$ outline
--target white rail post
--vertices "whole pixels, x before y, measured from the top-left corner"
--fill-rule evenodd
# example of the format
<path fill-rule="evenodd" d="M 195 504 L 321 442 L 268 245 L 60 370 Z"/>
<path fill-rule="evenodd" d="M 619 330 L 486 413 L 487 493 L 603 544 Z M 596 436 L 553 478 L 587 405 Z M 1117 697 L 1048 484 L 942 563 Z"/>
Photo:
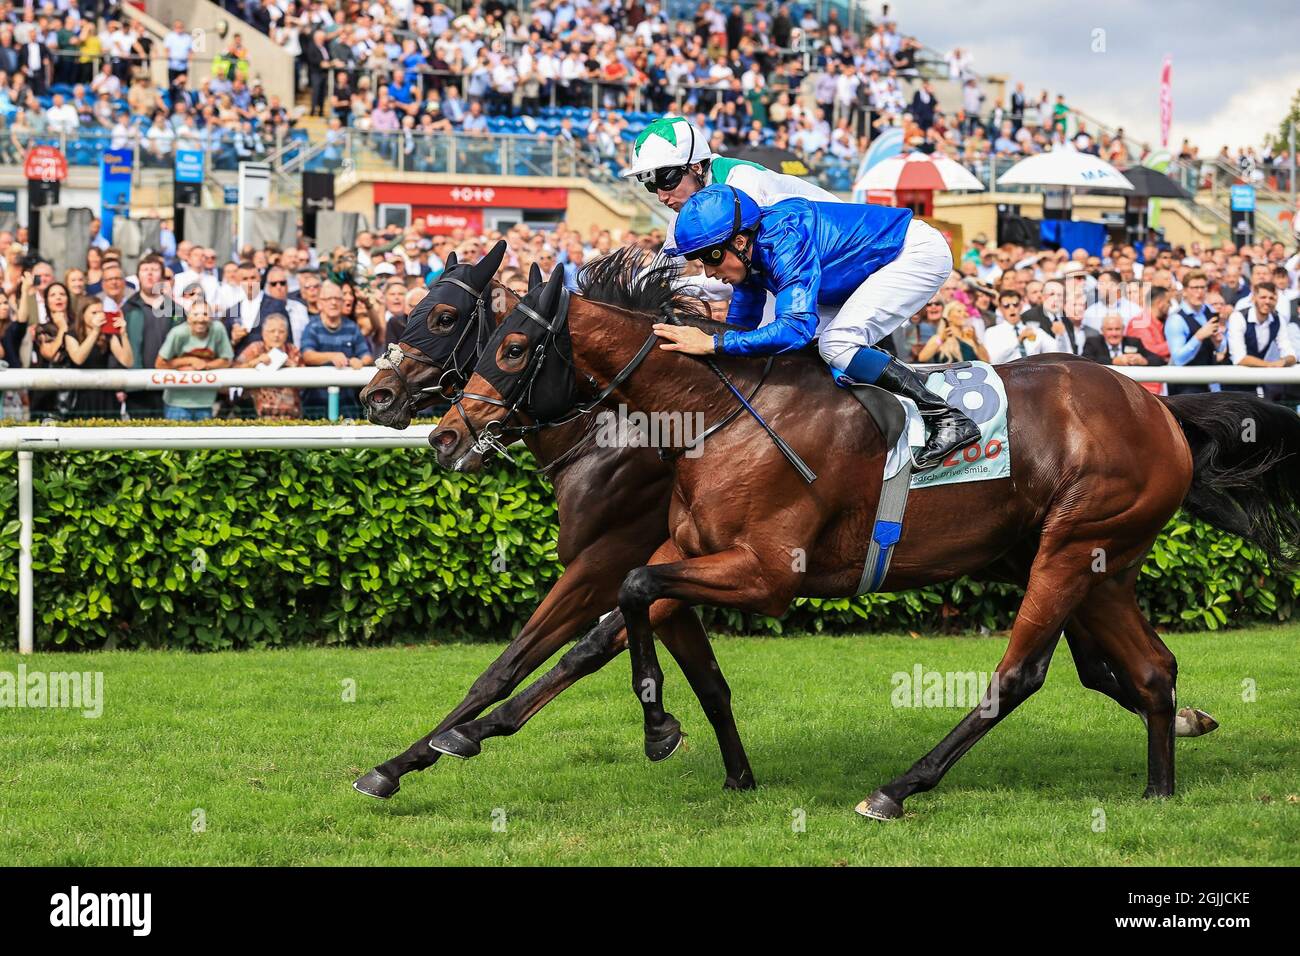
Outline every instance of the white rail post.
<path fill-rule="evenodd" d="M 19 537 L 19 654 L 30 655 L 34 651 L 33 630 L 33 583 L 32 560 L 34 518 L 33 513 L 33 451 L 19 450 L 17 454 L 18 460 L 18 504 L 20 528 Z"/>

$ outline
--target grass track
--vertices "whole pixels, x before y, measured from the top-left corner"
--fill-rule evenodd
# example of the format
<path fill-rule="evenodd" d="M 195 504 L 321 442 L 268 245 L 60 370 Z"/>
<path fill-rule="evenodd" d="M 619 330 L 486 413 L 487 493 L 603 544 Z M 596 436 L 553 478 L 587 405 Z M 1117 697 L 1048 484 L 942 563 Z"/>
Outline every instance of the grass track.
<path fill-rule="evenodd" d="M 620 864 L 1295 865 L 1300 860 L 1300 629 L 1292 627 L 1167 637 L 1180 662 L 1180 701 L 1210 710 L 1223 724 L 1212 736 L 1177 742 L 1179 795 L 1168 801 L 1144 801 L 1145 735 L 1139 719 L 1079 685 L 1063 643 L 1044 689 L 977 745 L 936 790 L 908 801 L 909 817 L 887 825 L 862 820 L 850 808 L 872 789 L 902 771 L 951 729 L 961 710 L 892 708 L 890 674 L 913 669 L 990 671 L 1003 651 L 1004 639 L 878 637 L 722 638 L 715 642 L 760 789 L 748 794 L 724 793 L 716 741 L 683 679 L 664 652 L 667 703 L 691 735 L 686 747 L 666 763 L 651 765 L 641 756 L 640 709 L 631 694 L 626 656 L 572 689 L 513 738 L 488 741 L 481 756 L 465 762 L 444 758 L 384 804 L 351 791 L 353 776 L 403 749 L 455 703 L 500 647 L 476 645 L 360 650 L 309 649 L 205 655 L 143 652 L 34 656 L 27 669 L 104 671 L 106 711 L 97 721 L 64 710 L 0 709 L 0 858 L 15 864 L 77 865 L 184 864 Z M 356 681 L 356 703 L 342 701 L 342 681 Z M 1257 702 L 1242 701 L 1242 681 L 1258 685 Z M 191 832 L 192 811 L 206 813 L 206 831 Z M 5 653 L 0 669 L 15 672 L 20 659 Z M 505 832 L 493 831 L 493 812 L 504 811 Z M 805 813 L 805 832 L 792 828 L 796 809 Z"/>

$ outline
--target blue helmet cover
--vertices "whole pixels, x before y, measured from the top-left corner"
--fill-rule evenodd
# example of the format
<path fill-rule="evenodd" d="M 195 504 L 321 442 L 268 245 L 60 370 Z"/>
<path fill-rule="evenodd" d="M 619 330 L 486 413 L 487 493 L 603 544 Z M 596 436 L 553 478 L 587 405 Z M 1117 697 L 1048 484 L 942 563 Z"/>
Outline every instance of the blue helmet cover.
<path fill-rule="evenodd" d="M 739 211 L 740 229 L 750 228 L 758 222 L 762 211 L 750 196 L 734 187 L 715 183 L 697 192 L 684 203 L 675 223 L 673 236 L 674 248 L 664 250 L 667 255 L 683 255 L 728 242 L 736 233 L 737 207 Z"/>

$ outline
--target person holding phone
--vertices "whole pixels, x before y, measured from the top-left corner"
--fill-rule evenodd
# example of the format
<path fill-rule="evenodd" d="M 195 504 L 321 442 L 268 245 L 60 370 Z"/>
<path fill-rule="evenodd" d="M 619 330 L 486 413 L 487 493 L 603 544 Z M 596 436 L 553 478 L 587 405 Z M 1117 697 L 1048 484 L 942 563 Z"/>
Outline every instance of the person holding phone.
<path fill-rule="evenodd" d="M 103 304 L 99 299 L 91 298 L 82 301 L 76 313 L 76 318 L 63 339 L 71 367 L 86 369 L 108 369 L 110 353 L 124 367 L 130 367 L 133 362 L 132 349 L 120 319 L 115 325 L 108 323 Z M 79 417 L 115 417 L 120 407 L 115 391 L 100 389 L 80 389 L 75 394 L 73 414 Z"/>
<path fill-rule="evenodd" d="M 1183 278 L 1183 300 L 1178 310 L 1171 310 L 1165 324 L 1165 334 L 1170 350 L 1170 364 L 1177 366 L 1215 366 L 1226 359 L 1226 350 L 1220 351 L 1225 325 L 1220 316 L 1206 303 L 1210 282 L 1204 272 L 1198 269 L 1188 272 Z M 1168 389 L 1170 395 L 1176 395 L 1219 390 L 1218 384 L 1171 384 Z"/>
<path fill-rule="evenodd" d="M 951 302 L 945 307 L 935 335 L 928 341 L 918 357 L 918 363 L 951 363 L 967 361 L 988 361 L 988 354 L 979 342 L 967 308 L 962 302 Z"/>

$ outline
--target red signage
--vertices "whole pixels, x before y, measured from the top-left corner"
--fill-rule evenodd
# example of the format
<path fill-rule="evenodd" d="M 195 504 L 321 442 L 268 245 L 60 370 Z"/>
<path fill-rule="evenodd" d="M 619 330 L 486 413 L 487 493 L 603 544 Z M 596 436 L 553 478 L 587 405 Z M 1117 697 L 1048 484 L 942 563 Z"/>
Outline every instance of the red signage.
<path fill-rule="evenodd" d="M 376 183 L 374 187 L 374 200 L 376 204 L 398 204 L 447 208 L 511 208 L 549 210 L 563 210 L 567 208 L 568 190 L 561 188 L 506 186 L 410 184 Z"/>
<path fill-rule="evenodd" d="M 66 158 L 56 147 L 45 145 L 38 145 L 31 148 L 26 155 L 24 166 L 24 174 L 27 179 L 45 182 L 61 182 L 67 179 L 68 167 Z"/>

